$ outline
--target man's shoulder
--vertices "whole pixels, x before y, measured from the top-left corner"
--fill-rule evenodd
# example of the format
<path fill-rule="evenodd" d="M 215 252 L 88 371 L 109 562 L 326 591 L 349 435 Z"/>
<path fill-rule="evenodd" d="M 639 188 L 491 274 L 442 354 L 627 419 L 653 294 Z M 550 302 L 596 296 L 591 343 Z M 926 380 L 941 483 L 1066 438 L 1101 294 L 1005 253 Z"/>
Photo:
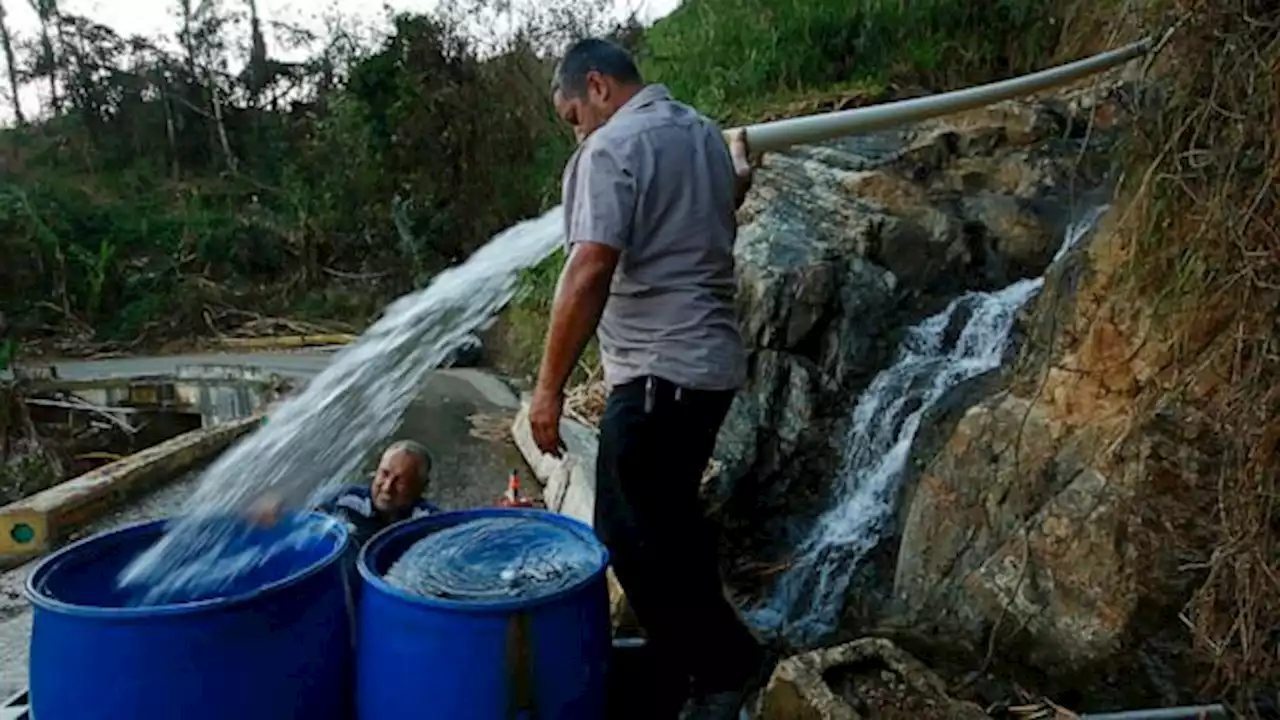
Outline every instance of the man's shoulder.
<path fill-rule="evenodd" d="M 374 515 L 370 490 L 366 487 L 355 485 L 348 485 L 339 488 L 329 495 L 327 499 L 320 504 L 320 510 L 327 512 L 344 511 L 353 512 L 366 517 Z"/>
<path fill-rule="evenodd" d="M 716 124 L 691 106 L 674 99 L 666 98 L 627 113 L 604 125 L 595 135 L 601 135 L 600 140 L 614 144 L 640 141 L 644 137 L 668 131 L 690 131 L 702 132 L 707 130 L 718 131 Z"/>

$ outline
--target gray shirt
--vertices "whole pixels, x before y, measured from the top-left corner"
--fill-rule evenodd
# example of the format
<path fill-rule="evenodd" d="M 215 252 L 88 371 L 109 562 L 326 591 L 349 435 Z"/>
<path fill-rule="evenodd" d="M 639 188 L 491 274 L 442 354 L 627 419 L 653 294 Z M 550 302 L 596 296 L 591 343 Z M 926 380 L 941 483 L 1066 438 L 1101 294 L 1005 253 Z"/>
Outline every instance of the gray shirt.
<path fill-rule="evenodd" d="M 735 280 L 733 250 L 736 230 L 733 163 L 720 129 L 689 106 L 674 101 L 664 86 L 649 84 L 581 144 L 565 168 L 563 186 L 567 247 L 583 242 L 603 243 L 622 251 L 598 331 L 606 382 L 610 388 L 651 374 L 686 388 L 705 390 L 736 390 L 745 380 L 745 354 L 734 307 Z"/>

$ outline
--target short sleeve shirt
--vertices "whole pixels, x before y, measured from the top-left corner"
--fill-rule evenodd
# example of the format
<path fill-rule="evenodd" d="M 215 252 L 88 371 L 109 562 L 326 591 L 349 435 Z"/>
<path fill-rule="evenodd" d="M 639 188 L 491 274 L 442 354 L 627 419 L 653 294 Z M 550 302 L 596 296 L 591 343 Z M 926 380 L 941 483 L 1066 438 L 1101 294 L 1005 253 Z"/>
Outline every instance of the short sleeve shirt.
<path fill-rule="evenodd" d="M 567 248 L 583 242 L 602 243 L 622 252 L 598 330 L 606 383 L 612 387 L 646 376 L 656 376 L 683 387 L 704 390 L 726 390 L 739 388 L 746 376 L 745 353 L 736 315 L 733 249 L 737 231 L 733 163 L 719 127 L 688 106 L 674 101 L 664 86 L 649 84 L 581 144 L 565 168 L 563 186 Z"/>

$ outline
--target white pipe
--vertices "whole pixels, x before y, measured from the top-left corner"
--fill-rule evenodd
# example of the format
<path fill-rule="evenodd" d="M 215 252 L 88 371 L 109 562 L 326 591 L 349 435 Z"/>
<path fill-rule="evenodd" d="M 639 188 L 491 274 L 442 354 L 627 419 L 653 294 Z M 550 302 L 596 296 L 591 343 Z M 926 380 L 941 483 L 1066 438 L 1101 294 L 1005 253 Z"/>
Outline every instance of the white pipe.
<path fill-rule="evenodd" d="M 1210 718 L 1224 718 L 1228 716 L 1225 706 L 1218 704 L 1213 705 L 1161 708 L 1078 715 L 1080 720 L 1204 720 Z"/>
<path fill-rule="evenodd" d="M 1028 95 L 1113 68 L 1148 53 L 1152 43 L 1149 38 L 1124 47 L 1053 68 L 1020 77 L 935 95 L 855 109 L 761 123 L 728 130 L 726 134 L 745 128 L 749 147 L 753 153 L 781 150 L 791 146 L 829 140 L 839 137 L 875 131 L 965 111 L 1016 97 Z"/>

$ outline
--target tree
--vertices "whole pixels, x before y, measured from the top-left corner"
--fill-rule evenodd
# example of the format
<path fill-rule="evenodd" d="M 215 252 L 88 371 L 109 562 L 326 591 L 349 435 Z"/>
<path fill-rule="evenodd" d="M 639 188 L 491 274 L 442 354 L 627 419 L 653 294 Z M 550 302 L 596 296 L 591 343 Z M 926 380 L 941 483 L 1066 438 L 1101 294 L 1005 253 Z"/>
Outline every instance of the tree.
<path fill-rule="evenodd" d="M 6 64 L 11 98 L 17 123 L 21 125 L 25 125 L 25 118 L 21 107 L 20 88 L 18 77 L 18 72 L 13 39 L 7 25 L 4 4 L 0 1 L 0 49 L 3 53 Z"/>

